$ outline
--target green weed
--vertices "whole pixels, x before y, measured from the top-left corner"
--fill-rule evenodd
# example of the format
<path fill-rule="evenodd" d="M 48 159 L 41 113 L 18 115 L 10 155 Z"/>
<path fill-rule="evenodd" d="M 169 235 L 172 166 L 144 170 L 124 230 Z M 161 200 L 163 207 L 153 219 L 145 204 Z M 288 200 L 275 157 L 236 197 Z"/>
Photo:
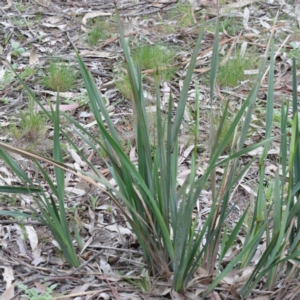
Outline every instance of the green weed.
<path fill-rule="evenodd" d="M 112 32 L 116 29 L 113 22 L 109 19 L 97 19 L 93 24 L 89 26 L 89 31 L 87 37 L 88 44 L 93 47 L 97 45 L 100 40 L 105 40 L 109 38 L 111 36 Z"/>
<path fill-rule="evenodd" d="M 17 287 L 24 291 L 25 294 L 21 296 L 31 300 L 49 300 L 53 299 L 52 294 L 53 291 L 57 285 L 55 284 L 47 288 L 48 289 L 44 292 L 46 293 L 39 293 L 36 289 L 32 288 L 30 290 L 27 286 L 20 283 L 19 284 L 18 282 Z"/>
<path fill-rule="evenodd" d="M 224 65 L 219 67 L 219 71 L 216 78 L 218 84 L 222 86 L 233 87 L 235 87 L 245 80 L 251 78 L 249 75 L 245 75 L 244 72 L 245 70 L 252 69 L 257 64 L 254 64 L 254 59 L 250 57 L 242 57 L 239 55 L 237 55 L 232 58 Z"/>
<path fill-rule="evenodd" d="M 174 59 L 176 54 L 175 50 L 167 46 L 158 44 L 150 45 L 141 44 L 136 48 L 132 51 L 132 58 L 135 65 L 139 65 L 143 69 L 149 70 L 150 69 L 154 71 L 151 75 L 155 76 L 158 75 L 160 79 L 167 81 L 171 79 L 175 72 L 177 68 L 171 66 L 175 63 Z"/>
<path fill-rule="evenodd" d="M 55 91 L 59 90 L 61 92 L 67 91 L 71 89 L 74 85 L 76 78 L 76 73 L 75 69 L 71 66 L 64 63 L 55 62 L 51 62 L 42 80 L 42 84 L 46 87 L 50 89 Z"/>
<path fill-rule="evenodd" d="M 242 21 L 237 18 L 225 17 L 223 21 L 220 22 L 219 32 L 226 32 L 228 35 L 233 36 L 237 34 L 241 29 L 242 31 L 243 26 Z"/>
<path fill-rule="evenodd" d="M 15 5 L 18 11 L 21 12 L 26 11 L 31 5 L 31 3 L 25 4 L 24 5 L 23 1 L 17 1 L 19 2 L 15 3 Z"/>
<path fill-rule="evenodd" d="M 191 5 L 188 3 L 179 3 L 177 6 L 168 13 L 168 17 L 171 19 L 175 19 L 177 20 L 180 27 L 190 27 L 195 25 L 193 15 L 193 11 Z"/>
<path fill-rule="evenodd" d="M 12 42 L 12 50 L 11 55 L 15 57 L 19 57 L 21 55 L 25 52 L 25 49 L 22 47 L 20 47 L 20 43 L 16 42 Z"/>
<path fill-rule="evenodd" d="M 28 107 L 24 110 L 20 112 L 20 119 L 17 124 L 13 125 L 10 129 L 10 131 L 14 137 L 18 140 L 22 139 L 29 143 L 33 143 L 32 147 L 39 142 L 44 135 L 47 129 L 47 122 L 45 118 L 42 113 L 35 111 L 32 103 L 30 103 Z"/>

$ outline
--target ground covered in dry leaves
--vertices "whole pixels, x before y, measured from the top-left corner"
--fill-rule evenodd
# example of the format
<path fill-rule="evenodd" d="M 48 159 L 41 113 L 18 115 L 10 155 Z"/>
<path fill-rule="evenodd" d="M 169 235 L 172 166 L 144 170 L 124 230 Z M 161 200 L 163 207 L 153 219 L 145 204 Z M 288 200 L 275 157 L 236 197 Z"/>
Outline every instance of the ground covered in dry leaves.
<path fill-rule="evenodd" d="M 0 1 L 0 141 L 51 157 L 53 128 L 47 120 L 35 119 L 37 109 L 6 63 L 6 58 L 26 83 L 35 93 L 46 107 L 56 102 L 56 93 L 47 79 L 51 78 L 50 63 L 63 64 L 68 71 L 61 76 L 68 78 L 74 76 L 72 84 L 60 93 L 60 109 L 70 114 L 87 129 L 97 135 L 96 125 L 89 109 L 88 100 L 77 65 L 74 48 L 78 49 L 80 55 L 91 72 L 106 102 L 113 121 L 123 141 L 124 147 L 132 161 L 136 161 L 133 126 L 133 111 L 124 71 L 123 57 L 119 42 L 113 0 L 85 1 L 68 0 L 64 1 L 52 0 L 10 1 Z M 18 299 L 25 293 L 14 285 L 18 282 L 44 293 L 48 285 L 56 285 L 49 299 L 170 299 L 182 299 L 182 296 L 170 292 L 171 284 L 162 279 L 148 277 L 137 240 L 120 212 L 105 194 L 70 174 L 66 174 L 66 203 L 69 219 L 75 221 L 84 242 L 84 248 L 80 253 L 81 267 L 72 270 L 64 260 L 48 229 L 30 220 L 15 220 L 0 216 L 0 292 L 2 299 Z M 172 57 L 163 67 L 169 71 L 161 85 L 162 99 L 168 99 L 171 92 L 176 104 L 202 19 L 207 19 L 207 25 L 198 58 L 180 137 L 181 153 L 178 182 L 183 183 L 190 171 L 194 117 L 195 84 L 199 86 L 201 115 L 199 142 L 201 165 L 197 171 L 200 176 L 205 169 L 208 156 L 209 112 L 209 72 L 215 28 L 216 6 L 213 1 L 198 1 L 191 10 L 190 2 L 161 0 L 118 0 L 117 4 L 132 52 L 145 44 L 158 45 L 164 52 L 171 51 Z M 228 124 L 249 92 L 258 70 L 259 60 L 267 45 L 274 18 L 278 14 L 275 32 L 275 48 L 277 52 L 275 71 L 275 101 L 274 134 L 279 133 L 275 117 L 279 115 L 282 102 L 291 100 L 291 55 L 297 55 L 300 39 L 298 4 L 291 1 L 278 0 L 258 1 L 254 0 L 234 1 L 221 1 L 220 18 L 220 63 L 214 106 L 216 116 L 221 115 L 226 100 L 230 100 Z M 238 201 L 229 221 L 234 223 L 254 198 L 257 185 L 257 169 L 254 165 L 239 183 L 233 194 L 232 202 Z M 247 143 L 251 144 L 264 138 L 265 110 L 267 83 L 267 75 L 262 83 Z M 75 133 L 68 122 L 62 119 L 62 126 L 94 165 L 110 180 L 110 175 L 102 158 L 92 152 Z M 237 299 L 237 295 L 231 289 L 232 279 L 242 282 L 246 279 L 238 273 L 225 278 L 208 299 Z M 148 113 L 150 120 L 154 99 L 153 70 L 145 64 L 143 68 Z M 25 210 L 26 196 L 0 195 L 2 209 Z M 75 167 L 87 170 L 87 166 L 66 142 L 62 141 L 65 162 Z M 196 274 L 200 279 L 183 296 L 189 299 L 201 299 L 199 295 L 211 280 Z M 271 181 L 277 168 L 276 159 L 279 152 L 279 143 L 275 141 L 269 154 L 266 172 Z M 204 219 L 211 206 L 209 185 L 201 196 L 197 207 Z M 0 179 L 10 184 L 19 184 L 18 178 L 0 160 Z M 280 287 L 276 287 L 273 291 L 263 291 L 259 285 L 248 298 L 262 299 L 275 298 Z M 32 178 L 39 177 L 28 158 L 12 154 L 17 161 Z M 242 156 L 241 164 L 245 164 L 261 150 Z M 286 299 L 295 299 L 298 290 L 293 289 Z M 54 177 L 53 167 L 48 166 L 49 174 Z M 61 81 L 60 75 L 55 75 L 53 80 Z M 223 169 L 217 169 L 218 174 L 222 175 Z M 257 256 L 261 255 L 262 250 L 258 249 Z"/>

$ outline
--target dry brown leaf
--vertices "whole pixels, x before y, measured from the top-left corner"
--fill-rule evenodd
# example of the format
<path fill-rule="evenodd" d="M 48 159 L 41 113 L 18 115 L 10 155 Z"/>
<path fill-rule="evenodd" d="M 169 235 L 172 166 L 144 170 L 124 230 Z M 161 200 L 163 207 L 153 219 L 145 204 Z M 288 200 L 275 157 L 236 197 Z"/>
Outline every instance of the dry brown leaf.
<path fill-rule="evenodd" d="M 13 279 L 14 281 L 14 272 L 12 268 L 13 267 L 4 267 L 3 278 L 3 279 L 6 283 L 6 288 L 8 289 L 12 284 Z"/>
<path fill-rule="evenodd" d="M 177 292 L 173 290 L 172 289 L 170 293 L 172 300 L 185 300 L 185 297 L 181 294 L 180 294 Z"/>
<path fill-rule="evenodd" d="M 182 152 L 178 160 L 178 166 L 179 166 L 187 159 L 191 152 L 194 148 L 194 145 L 189 146 L 183 153 Z"/>
<path fill-rule="evenodd" d="M 57 28 L 61 30 L 65 30 L 68 25 L 66 24 L 57 25 L 49 23 L 43 23 L 42 25 L 47 28 Z"/>
<path fill-rule="evenodd" d="M 256 198 L 257 194 L 253 189 L 248 186 L 244 184 L 240 184 L 240 186 L 244 188 L 249 194 L 255 196 Z"/>
<path fill-rule="evenodd" d="M 47 18 L 46 17 L 45 21 L 51 23 L 51 24 L 55 24 L 63 20 L 62 19 L 60 16 L 52 16 Z"/>
<path fill-rule="evenodd" d="M 46 292 L 48 287 L 45 285 L 38 282 L 34 282 L 35 286 L 39 293 L 44 293 Z"/>
<path fill-rule="evenodd" d="M 184 295 L 187 300 L 203 300 L 203 298 L 199 296 L 200 292 L 198 292 L 199 290 L 198 291 L 197 289 L 195 293 L 187 292 L 189 291 L 184 292 Z"/>
<path fill-rule="evenodd" d="M 18 224 L 15 224 L 14 227 L 16 230 L 17 235 L 17 239 L 16 241 L 19 248 L 20 254 L 26 256 L 27 256 L 26 244 L 24 240 L 24 235 L 22 230 Z"/>
<path fill-rule="evenodd" d="M 34 259 L 35 260 L 40 258 L 42 250 L 42 244 L 38 244 L 32 252 L 32 256 Z"/>
<path fill-rule="evenodd" d="M 251 275 L 252 275 L 254 268 L 253 266 L 249 266 L 245 268 L 242 273 L 241 276 L 237 277 L 235 281 L 235 284 L 239 284 L 244 283 L 248 280 Z"/>
<path fill-rule="evenodd" d="M 248 7 L 245 7 L 243 17 L 243 27 L 247 30 L 251 29 L 249 27 L 248 21 L 249 22 L 250 11 L 249 11 Z"/>
<path fill-rule="evenodd" d="M 230 291 L 231 294 L 235 300 L 241 300 L 242 298 L 237 290 L 238 290 L 238 286 L 231 286 Z"/>
<path fill-rule="evenodd" d="M 208 297 L 209 299 L 214 300 L 222 300 L 218 293 L 216 292 L 212 292 Z"/>
<path fill-rule="evenodd" d="M 48 8 L 49 8 L 51 4 L 52 4 L 50 0 L 33 0 L 35 3 L 43 7 Z"/>
<path fill-rule="evenodd" d="M 295 5 L 295 14 L 298 22 L 298 26 L 300 26 L 300 2 L 298 1 Z"/>
<path fill-rule="evenodd" d="M 30 54 L 29 61 L 29 65 L 31 65 L 38 64 L 39 62 L 39 58 L 36 52 L 35 51 L 31 51 Z"/>
<path fill-rule="evenodd" d="M 66 187 L 65 190 L 66 192 L 74 194 L 78 196 L 83 196 L 87 193 L 86 192 L 85 190 L 72 187 Z"/>
<path fill-rule="evenodd" d="M 12 299 L 14 296 L 14 289 L 15 283 L 14 283 L 8 287 L 0 297 L 0 300 L 5 300 Z"/>
<path fill-rule="evenodd" d="M 81 57 L 88 57 L 105 58 L 113 58 L 117 56 L 112 56 L 112 53 L 103 51 L 94 51 L 88 50 L 84 50 L 79 53 Z"/>
<path fill-rule="evenodd" d="M 264 147 L 259 147 L 255 149 L 249 152 L 248 151 L 248 155 L 252 156 L 261 155 L 263 153 L 264 149 Z M 279 149 L 270 149 L 268 152 L 268 154 L 279 154 Z"/>
<path fill-rule="evenodd" d="M 80 97 L 81 94 L 80 93 L 66 92 L 61 92 L 60 91 L 59 96 L 65 98 L 69 98 Z M 55 100 L 56 100 L 57 92 L 52 91 L 48 90 L 41 90 L 39 91 L 38 92 L 38 93 L 45 94 L 47 94 L 55 96 Z"/>
<path fill-rule="evenodd" d="M 101 11 L 95 11 L 93 12 L 87 13 L 82 19 L 82 24 L 86 25 L 88 20 L 89 19 L 101 16 L 111 16 L 112 14 L 113 13 L 109 13 Z"/>
<path fill-rule="evenodd" d="M 85 284 L 78 286 L 77 286 L 70 292 L 73 294 L 80 293 L 84 292 L 90 287 L 91 283 L 85 283 Z"/>
<path fill-rule="evenodd" d="M 10 8 L 12 6 L 13 2 L 12 0 L 7 0 L 7 5 L 3 7 L 0 8 L 3 10 Z"/>
<path fill-rule="evenodd" d="M 99 299 L 107 300 L 111 299 L 110 298 L 109 294 L 105 293 L 100 293 L 99 295 Z"/>
<path fill-rule="evenodd" d="M 38 243 L 38 237 L 36 232 L 33 226 L 27 226 L 29 225 L 25 226 L 25 228 L 30 244 L 32 251 L 37 247 Z"/>
<path fill-rule="evenodd" d="M 258 0 L 240 0 L 240 1 L 229 3 L 231 4 L 226 5 L 223 7 L 222 7 L 221 11 L 225 10 L 225 11 L 229 9 L 236 8 L 240 8 L 251 4 L 260 1 Z"/>
<path fill-rule="evenodd" d="M 115 224 L 111 225 L 106 226 L 106 229 L 113 232 L 118 232 L 125 235 L 125 234 L 130 235 L 132 234 L 131 230 L 128 230 L 130 229 L 124 227 L 118 226 Z"/>
<path fill-rule="evenodd" d="M 75 103 L 76 104 L 60 105 L 59 106 L 59 110 L 62 111 L 71 111 L 77 109 L 79 106 L 79 104 Z M 50 111 L 51 111 L 51 107 L 48 105 L 44 105 L 46 106 L 43 106 L 45 110 Z M 38 111 L 42 111 L 42 110 L 38 105 L 37 110 Z M 55 111 L 56 108 L 54 104 L 52 107 L 52 109 Z"/>
<path fill-rule="evenodd" d="M 265 242 L 263 244 L 258 246 L 254 255 L 252 259 L 251 260 L 251 264 L 252 262 L 255 266 L 261 258 L 266 249 L 267 245 L 265 240 Z"/>
<path fill-rule="evenodd" d="M 87 165 L 86 162 L 81 159 L 81 158 L 74 149 L 68 146 L 67 145 L 67 149 L 70 153 L 74 161 L 81 167 L 85 167 Z"/>

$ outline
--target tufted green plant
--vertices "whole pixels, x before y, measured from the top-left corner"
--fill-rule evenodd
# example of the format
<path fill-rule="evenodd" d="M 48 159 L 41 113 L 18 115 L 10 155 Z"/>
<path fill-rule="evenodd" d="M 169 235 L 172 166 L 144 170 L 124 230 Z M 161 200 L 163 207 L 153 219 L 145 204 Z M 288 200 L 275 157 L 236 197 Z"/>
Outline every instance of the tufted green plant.
<path fill-rule="evenodd" d="M 198 160 L 197 143 L 199 128 L 199 92 L 196 93 L 196 105 L 194 139 L 194 149 L 192 153 L 190 173 L 183 185 L 177 183 L 179 150 L 178 141 L 189 89 L 204 32 L 204 22 L 193 52 L 180 95 L 176 107 L 171 96 L 166 108 L 166 117 L 163 117 L 160 96 L 159 82 L 156 82 L 156 108 L 157 140 L 155 148 L 151 148 L 149 129 L 140 68 L 134 65 L 124 36 L 120 18 L 118 18 L 119 32 L 131 87 L 135 116 L 136 153 L 138 161 L 136 166 L 122 149 L 121 140 L 116 131 L 99 90 L 81 58 L 77 55 L 79 66 L 88 94 L 91 110 L 95 118 L 101 138 L 97 139 L 69 115 L 63 114 L 74 126 L 76 132 L 88 146 L 96 152 L 105 151 L 107 156 L 107 165 L 118 186 L 112 186 L 93 165 L 88 162 L 84 155 L 59 126 L 59 114 L 44 112 L 54 123 L 55 132 L 54 143 L 54 161 L 0 143 L 1 149 L 8 151 L 14 151 L 34 159 L 42 174 L 47 178 L 46 172 L 36 160 L 47 161 L 55 166 L 57 187 L 49 182 L 61 206 L 64 197 L 63 172 L 68 171 L 98 187 L 100 183 L 105 186 L 105 191 L 123 213 L 138 239 L 150 274 L 157 277 L 172 281 L 173 291 L 184 292 L 193 282 L 193 276 L 201 266 L 213 280 L 207 287 L 202 296 L 206 295 L 214 289 L 227 274 L 235 268 L 242 270 L 250 265 L 258 247 L 266 234 L 266 249 L 256 264 L 250 278 L 238 292 L 245 298 L 258 281 L 267 277 L 266 287 L 270 287 L 285 275 L 286 280 L 297 275 L 300 233 L 297 225 L 300 221 L 300 201 L 292 201 L 295 197 L 299 198 L 300 182 L 300 164 L 297 104 L 297 94 L 294 92 L 293 107 L 294 117 L 291 138 L 287 137 L 287 121 L 288 111 L 283 108 L 281 120 L 281 164 L 283 172 L 281 179 L 276 173 L 274 188 L 274 198 L 267 209 L 263 184 L 265 162 L 272 140 L 274 73 L 274 53 L 269 43 L 262 61 L 256 82 L 227 129 L 225 135 L 222 134 L 222 127 L 227 117 L 227 109 L 225 109 L 219 126 L 215 128 L 213 112 L 215 83 L 217 74 L 218 50 L 218 17 L 217 20 L 210 75 L 210 94 L 211 116 L 208 164 L 201 177 L 197 177 Z M 227 225 L 227 220 L 234 207 L 231 203 L 231 193 L 257 157 L 252 158 L 247 165 L 238 166 L 240 157 L 261 146 L 264 152 L 259 156 L 259 186 L 254 211 L 250 217 L 251 225 L 247 228 L 245 224 L 248 208 L 244 211 L 236 224 L 231 227 Z M 270 59 L 269 85 L 266 112 L 266 129 L 265 139 L 255 144 L 244 147 L 251 122 L 251 118 L 269 55 Z M 60 148 L 57 135 L 59 131 L 93 170 L 95 175 L 91 175 L 71 168 L 62 162 Z M 201 212 L 194 214 L 196 205 L 202 192 L 206 186 L 210 186 L 212 198 L 211 210 L 203 221 Z M 247 234 L 242 246 L 226 264 L 221 265 L 231 249 L 236 246 L 238 237 L 242 232 Z M 227 157 L 221 155 L 239 126 L 239 135 L 237 143 L 232 146 Z M 66 230 L 67 225 L 62 218 L 63 209 L 60 205 L 53 215 L 49 206 L 50 213 Z M 30 182 L 16 192 L 44 193 Z M 27 179 L 13 160 L 9 157 L 6 161 L 20 178 Z M 225 170 L 220 180 L 216 179 L 216 168 L 221 166 Z M 294 67 L 293 80 L 294 91 L 297 89 L 296 74 Z M 31 93 L 40 107 L 44 109 L 41 103 L 25 84 L 26 89 Z M 12 191 L 15 187 L 3 186 L 1 191 Z M 7 154 L 1 150 L 0 156 L 4 159 Z M 32 217 L 37 218 L 38 211 L 33 211 Z M 14 215 L 10 210 L 1 214 Z M 284 192 L 288 180 L 288 193 Z M 44 223 L 51 228 L 51 222 Z"/>

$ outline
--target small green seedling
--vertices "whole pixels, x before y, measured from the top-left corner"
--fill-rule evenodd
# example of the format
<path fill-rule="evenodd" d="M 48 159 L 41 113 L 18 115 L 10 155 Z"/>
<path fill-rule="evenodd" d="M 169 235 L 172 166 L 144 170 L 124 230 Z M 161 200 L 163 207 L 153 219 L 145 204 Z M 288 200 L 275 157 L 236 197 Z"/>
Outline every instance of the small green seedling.
<path fill-rule="evenodd" d="M 116 31 L 116 27 L 113 22 L 109 19 L 105 19 L 101 20 L 98 19 L 90 26 L 87 38 L 88 45 L 92 47 L 97 45 L 99 41 L 108 39 L 111 35 L 111 31 Z"/>
<path fill-rule="evenodd" d="M 71 98 L 65 98 L 64 101 L 65 104 L 74 104 L 76 103 L 80 105 L 81 106 L 89 103 L 89 98 L 88 98 L 86 90 L 82 89 L 79 95 L 78 94 L 75 96 Z"/>
<path fill-rule="evenodd" d="M 76 78 L 76 73 L 73 67 L 65 63 L 51 62 L 47 70 L 46 74 L 42 80 L 42 84 L 46 86 L 48 88 L 55 91 L 59 91 L 62 92 L 70 90 L 74 85 Z"/>
<path fill-rule="evenodd" d="M 25 68 L 25 69 L 20 75 L 21 79 L 23 79 L 23 80 L 29 77 L 35 73 L 35 70 L 31 68 Z"/>
<path fill-rule="evenodd" d="M 238 34 L 238 33 L 243 27 L 242 21 L 237 18 L 225 17 L 223 21 L 220 22 L 219 32 L 224 32 L 229 35 L 232 36 Z"/>
<path fill-rule="evenodd" d="M 179 3 L 177 6 L 168 13 L 168 17 L 175 20 L 176 19 L 177 20 L 179 25 L 184 28 L 186 27 L 190 27 L 195 25 L 195 12 L 192 7 L 189 3 Z"/>
<path fill-rule="evenodd" d="M 232 87 L 233 88 L 237 86 L 243 81 L 247 79 L 252 78 L 248 75 L 244 74 L 244 71 L 248 69 L 252 69 L 254 64 L 254 59 L 250 57 L 243 57 L 239 55 L 236 55 L 227 62 L 226 64 L 219 67 L 217 77 L 216 79 L 218 84 L 222 86 Z"/>
<path fill-rule="evenodd" d="M 291 49 L 288 55 L 291 59 L 295 58 L 299 63 L 300 59 L 300 43 L 298 42 L 291 42 L 290 45 L 292 47 L 292 51 Z"/>
<path fill-rule="evenodd" d="M 89 201 L 92 207 L 92 209 L 94 212 L 97 206 L 98 200 L 96 197 L 92 196 L 90 196 L 90 200 Z"/>
<path fill-rule="evenodd" d="M 4 97 L 5 98 L 1 98 L 0 101 L 2 103 L 5 105 L 6 105 L 12 100 L 10 98 Z"/>
<path fill-rule="evenodd" d="M 267 184 L 264 189 L 266 199 L 267 203 L 271 203 L 273 197 L 274 191 L 274 187 L 275 183 L 271 180 L 271 177 L 270 179 L 267 183 Z"/>
<path fill-rule="evenodd" d="M 12 42 L 12 50 L 11 55 L 15 57 L 19 57 L 21 55 L 25 52 L 25 49 L 22 47 L 20 47 L 20 43 L 16 42 Z"/>
<path fill-rule="evenodd" d="M 31 6 L 31 3 L 30 3 L 26 5 L 22 2 L 24 1 L 18 1 L 15 5 L 18 11 L 21 12 L 25 11 L 27 9 Z"/>
<path fill-rule="evenodd" d="M 90 28 L 87 37 L 88 44 L 93 47 L 94 46 L 96 46 L 100 40 L 105 40 L 107 37 L 108 36 L 105 30 L 105 21 L 101 21 L 97 20 Z"/>
<path fill-rule="evenodd" d="M 141 44 L 137 48 L 132 51 L 132 58 L 135 65 L 140 65 L 142 69 L 150 70 L 149 69 L 153 70 L 152 76 L 154 76 L 158 73 L 160 79 L 167 81 L 171 79 L 175 72 L 176 68 L 171 66 L 175 64 L 174 59 L 176 54 L 175 50 L 165 45 L 156 44 L 150 45 Z"/>
<path fill-rule="evenodd" d="M 44 135 L 47 129 L 47 123 L 46 119 L 41 112 L 36 112 L 32 104 L 29 104 L 28 108 L 20 113 L 20 120 L 17 125 L 11 126 L 11 132 L 16 139 L 19 140 L 21 139 L 28 142 L 32 145 L 36 145 Z"/>
<path fill-rule="evenodd" d="M 12 82 L 15 77 L 15 76 L 14 72 L 10 69 L 5 70 L 3 69 L 1 70 L 0 71 L 0 89 L 4 89 L 4 87 Z M 11 67 L 15 70 L 17 68 L 17 64 L 15 64 Z"/>
<path fill-rule="evenodd" d="M 18 282 L 17 287 L 24 291 L 25 294 L 21 296 L 31 300 L 49 300 L 53 299 L 52 293 L 55 288 L 57 285 L 55 284 L 47 288 L 48 289 L 44 292 L 46 293 L 39 293 L 36 289 L 32 288 L 30 290 L 27 286 L 20 283 L 19 284 Z"/>

